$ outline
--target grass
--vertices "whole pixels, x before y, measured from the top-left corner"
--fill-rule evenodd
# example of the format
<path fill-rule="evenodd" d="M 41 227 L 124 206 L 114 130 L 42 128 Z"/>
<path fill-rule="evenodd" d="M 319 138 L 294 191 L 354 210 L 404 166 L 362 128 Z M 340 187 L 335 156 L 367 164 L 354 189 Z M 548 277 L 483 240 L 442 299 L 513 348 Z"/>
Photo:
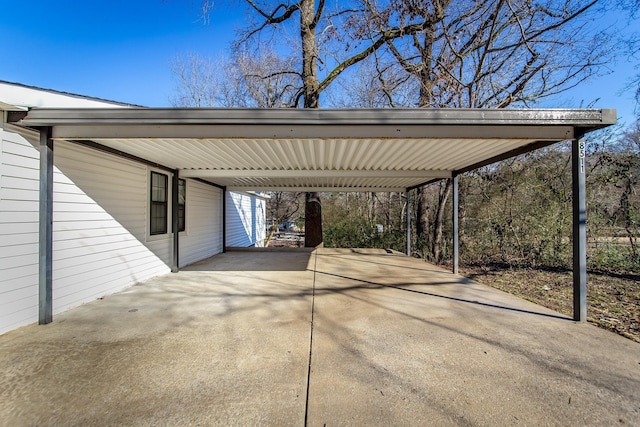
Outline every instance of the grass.
<path fill-rule="evenodd" d="M 468 266 L 460 269 L 462 274 L 476 281 L 510 293 L 568 316 L 573 316 L 572 272 L 567 270 L 535 269 L 519 269 L 506 266 Z M 589 272 L 587 286 L 587 320 L 595 325 L 614 332 L 634 341 L 640 342 L 640 274 L 621 275 L 603 272 Z"/>

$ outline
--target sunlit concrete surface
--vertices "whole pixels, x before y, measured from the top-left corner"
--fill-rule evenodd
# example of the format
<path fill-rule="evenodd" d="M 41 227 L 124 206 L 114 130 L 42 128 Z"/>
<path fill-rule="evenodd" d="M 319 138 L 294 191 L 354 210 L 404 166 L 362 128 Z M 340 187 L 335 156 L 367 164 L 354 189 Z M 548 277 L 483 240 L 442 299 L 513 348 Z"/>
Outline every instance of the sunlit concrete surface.
<path fill-rule="evenodd" d="M 230 252 L 56 316 L 52 325 L 30 325 L 0 336 L 0 426 L 45 425 L 311 425 L 638 425 L 640 418 L 640 345 L 592 325 L 576 323 L 557 313 L 403 255 L 379 250 L 343 250 L 321 249 L 314 251 Z"/>

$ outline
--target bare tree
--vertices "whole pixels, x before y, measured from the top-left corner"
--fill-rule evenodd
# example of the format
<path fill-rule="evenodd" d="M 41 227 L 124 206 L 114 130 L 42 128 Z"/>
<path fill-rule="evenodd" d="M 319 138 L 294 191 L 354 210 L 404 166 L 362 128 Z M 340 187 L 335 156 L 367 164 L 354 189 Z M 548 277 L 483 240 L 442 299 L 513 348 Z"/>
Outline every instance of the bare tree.
<path fill-rule="evenodd" d="M 180 107 L 217 107 L 268 108 L 291 107 L 295 100 L 297 84 L 297 77 L 286 71 L 290 66 L 291 61 L 280 57 L 270 50 L 258 45 L 253 51 L 237 51 L 232 58 L 222 58 L 214 62 L 211 58 L 192 53 L 175 57 L 170 64 L 176 83 L 176 93 L 170 100 L 172 105 Z"/>
<path fill-rule="evenodd" d="M 627 238 L 633 259 L 640 261 L 640 250 L 638 246 L 638 239 L 640 232 L 640 121 L 638 121 L 620 135 L 620 139 L 612 146 L 598 154 L 598 165 L 600 169 L 597 176 L 605 185 L 607 196 L 612 199 L 605 205 L 613 223 L 622 228 Z"/>
<path fill-rule="evenodd" d="M 365 43 L 391 31 L 398 31 L 399 36 L 386 38 L 384 47 L 376 52 L 378 79 L 384 88 L 380 91 L 389 98 L 388 105 L 395 105 L 394 95 L 399 84 L 410 86 L 416 95 L 412 102 L 412 106 L 432 108 L 502 108 L 513 105 L 527 106 L 573 87 L 597 73 L 607 60 L 608 45 L 605 36 L 589 26 L 599 0 L 570 1 L 564 0 L 524 1 L 518 0 L 463 1 L 441 0 L 422 1 L 412 0 L 360 0 L 360 9 L 366 11 L 352 16 L 348 33 Z M 425 189 L 418 189 L 418 238 L 431 241 L 431 255 L 435 261 L 440 261 L 444 215 L 452 184 L 448 182 L 440 186 L 435 208 L 430 211 Z"/>
<path fill-rule="evenodd" d="M 414 106 L 438 108 L 501 108 L 514 104 L 527 105 L 571 88 L 598 72 L 607 59 L 606 55 L 610 46 L 606 43 L 606 35 L 589 26 L 599 0 L 570 1 L 566 0 L 524 1 L 519 0 L 463 1 L 440 0 L 424 1 L 407 0 L 381 1 L 362 0 L 362 6 L 368 10 L 367 18 L 359 24 L 364 27 L 358 34 L 364 34 L 367 39 L 400 27 L 403 36 L 386 39 L 385 45 L 388 55 L 377 55 L 386 62 L 380 68 L 391 70 L 391 60 L 412 78 L 413 83 L 419 91 Z"/>
<path fill-rule="evenodd" d="M 287 1 L 275 4 L 269 1 L 245 0 L 253 18 L 235 44 L 235 50 L 241 50 L 259 44 L 269 44 L 281 47 L 297 55 L 297 60 L 293 63 L 290 72 L 300 77 L 296 105 L 305 108 L 320 108 L 320 96 L 331 84 L 348 70 L 358 64 L 383 46 L 388 41 L 407 33 L 411 34 L 417 32 L 420 28 L 391 28 L 373 38 L 352 43 L 355 39 L 349 34 L 342 34 L 340 28 L 351 28 L 353 17 L 367 11 L 359 7 L 346 6 L 339 2 L 331 3 L 331 7 L 323 0 L 307 0 Z M 209 0 L 204 0 L 203 5 L 203 15 L 212 13 L 213 3 Z"/>
<path fill-rule="evenodd" d="M 217 67 L 211 59 L 192 52 L 173 58 L 170 63 L 170 68 L 176 82 L 175 94 L 170 99 L 170 103 L 176 107 L 213 107 L 216 103 L 220 81 L 216 72 Z"/>
<path fill-rule="evenodd" d="M 623 41 L 626 46 L 627 54 L 630 61 L 634 61 L 638 64 L 636 67 L 640 66 L 640 31 L 637 30 L 630 33 L 624 41 Z M 640 120 L 640 72 L 631 78 L 628 87 L 635 96 L 636 105 L 635 108 L 636 117 Z M 640 0 L 634 0 L 630 7 L 630 21 L 638 21 L 638 17 L 640 14 Z"/>
<path fill-rule="evenodd" d="M 278 108 L 294 106 L 298 84 L 297 74 L 290 72 L 292 60 L 281 57 L 268 48 L 259 47 L 250 51 L 236 52 L 235 63 L 241 80 L 236 86 L 245 86 L 247 97 L 254 102 L 254 107 L 263 108 Z"/>
<path fill-rule="evenodd" d="M 293 30 L 297 35 L 299 60 L 290 73 L 298 76 L 300 81 L 294 106 L 298 106 L 301 99 L 303 108 L 320 108 L 320 94 L 345 71 L 361 61 L 383 45 L 387 39 L 398 36 L 393 32 L 378 35 L 377 40 L 372 40 L 356 51 L 346 49 L 348 54 L 343 59 L 327 53 L 327 50 L 321 51 L 321 45 L 334 41 L 335 25 L 345 17 L 358 12 L 348 7 L 330 11 L 326 6 L 325 0 L 308 0 L 286 1 L 276 5 L 268 1 L 245 0 L 255 20 L 248 27 L 236 44 L 236 51 L 262 42 L 261 37 L 267 38 L 272 43 L 279 38 L 273 35 L 279 31 L 281 39 L 288 29 Z M 322 223 L 319 193 L 307 194 L 306 201 L 314 205 L 305 207 L 305 244 L 313 247 L 318 241 L 322 243 Z M 202 13 L 206 16 L 212 12 L 213 3 L 209 0 L 204 0 Z M 318 62 L 324 66 L 324 74 L 320 77 Z M 284 70 L 270 76 L 287 74 Z"/>
<path fill-rule="evenodd" d="M 268 220 L 273 221 L 270 232 L 265 243 L 266 246 L 273 236 L 273 234 L 277 232 L 279 224 L 294 219 L 295 215 L 300 211 L 300 205 L 302 204 L 301 197 L 302 193 L 296 192 L 271 192 L 269 194 L 270 198 L 267 203 Z"/>
<path fill-rule="evenodd" d="M 492 0 L 481 2 L 470 0 L 361 0 L 347 4 L 343 2 L 328 3 L 324 0 L 300 0 L 275 3 L 264 0 L 243 0 L 250 13 L 251 20 L 235 44 L 236 52 L 257 45 L 274 45 L 275 52 L 286 49 L 297 57 L 288 70 L 282 69 L 262 77 L 295 76 L 297 86 L 292 107 L 319 108 L 322 94 L 340 77 L 358 75 L 349 71 L 373 56 L 376 62 L 365 64 L 376 78 L 370 79 L 382 94 L 376 98 L 369 93 L 366 105 L 389 106 L 502 108 L 513 105 L 529 105 L 573 87 L 598 71 L 606 60 L 607 38 L 590 27 L 590 14 L 595 13 L 600 0 Z M 450 192 L 450 183 L 441 187 L 435 212 L 432 254 L 439 253 L 444 208 Z M 212 13 L 212 1 L 203 0 L 203 15 Z M 320 227 L 321 218 L 309 218 L 305 227 Z M 412 92 L 417 95 L 413 99 L 400 97 Z M 421 198 L 420 209 L 427 209 L 425 198 Z M 421 238 L 427 239 L 429 232 L 423 231 Z M 429 217 L 422 211 L 421 221 Z M 431 229 L 426 223 L 420 230 Z"/>
<path fill-rule="evenodd" d="M 393 67 L 382 69 L 381 62 L 377 57 L 377 52 L 360 63 L 357 69 L 346 77 L 337 81 L 335 87 L 329 90 L 327 96 L 330 105 L 337 108 L 397 108 L 413 105 L 414 93 L 413 88 L 407 82 L 407 74 Z"/>

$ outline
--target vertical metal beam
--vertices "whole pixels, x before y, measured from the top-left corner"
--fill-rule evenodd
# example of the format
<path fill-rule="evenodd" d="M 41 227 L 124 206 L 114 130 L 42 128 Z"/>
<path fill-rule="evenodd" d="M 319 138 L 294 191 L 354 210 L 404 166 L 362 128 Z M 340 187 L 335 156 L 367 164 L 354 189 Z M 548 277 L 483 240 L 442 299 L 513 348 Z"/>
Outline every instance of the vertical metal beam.
<path fill-rule="evenodd" d="M 40 131 L 40 139 L 39 143 L 40 155 L 39 192 L 39 324 L 47 324 L 52 322 L 52 286 L 53 256 L 53 144 L 51 127 L 42 127 Z"/>
<path fill-rule="evenodd" d="M 458 275 L 459 259 L 459 177 L 457 173 L 454 173 L 452 179 L 453 180 L 452 185 L 452 233 L 453 273 Z"/>
<path fill-rule="evenodd" d="M 226 254 L 226 206 L 227 190 L 225 186 L 222 190 L 222 252 Z"/>
<path fill-rule="evenodd" d="M 576 134 L 575 138 L 572 142 L 572 179 L 573 235 L 573 293 L 574 309 L 573 316 L 574 320 L 584 322 L 587 318 L 587 302 L 586 289 L 587 283 L 586 248 L 587 244 L 586 235 L 586 191 L 585 168 L 585 142 L 582 134 Z"/>
<path fill-rule="evenodd" d="M 406 199 L 406 251 L 407 256 L 411 256 L 411 213 L 411 209 L 410 192 L 408 189 L 405 193 Z"/>
<path fill-rule="evenodd" d="M 172 263 L 171 271 L 175 273 L 179 271 L 179 220 L 178 216 L 179 204 L 179 170 L 177 169 L 173 171 L 172 188 L 171 195 L 172 193 L 172 226 L 173 240 Z"/>

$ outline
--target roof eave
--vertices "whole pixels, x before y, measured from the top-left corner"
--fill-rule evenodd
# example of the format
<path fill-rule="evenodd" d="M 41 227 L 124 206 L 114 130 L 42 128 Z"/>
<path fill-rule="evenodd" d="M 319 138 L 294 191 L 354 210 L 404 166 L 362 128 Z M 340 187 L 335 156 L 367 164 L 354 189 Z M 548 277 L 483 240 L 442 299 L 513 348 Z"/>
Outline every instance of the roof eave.
<path fill-rule="evenodd" d="M 570 125 L 587 131 L 602 128 L 616 123 L 616 109 L 342 109 L 201 109 L 145 108 L 114 109 L 104 108 L 66 109 L 34 108 L 24 114 L 14 114 L 9 118 L 10 122 L 24 126 L 32 127 L 66 125 L 82 126 L 135 125 L 280 125 L 383 125 L 387 126 L 402 125 L 472 125 L 493 126 L 516 125 L 553 126 Z"/>

